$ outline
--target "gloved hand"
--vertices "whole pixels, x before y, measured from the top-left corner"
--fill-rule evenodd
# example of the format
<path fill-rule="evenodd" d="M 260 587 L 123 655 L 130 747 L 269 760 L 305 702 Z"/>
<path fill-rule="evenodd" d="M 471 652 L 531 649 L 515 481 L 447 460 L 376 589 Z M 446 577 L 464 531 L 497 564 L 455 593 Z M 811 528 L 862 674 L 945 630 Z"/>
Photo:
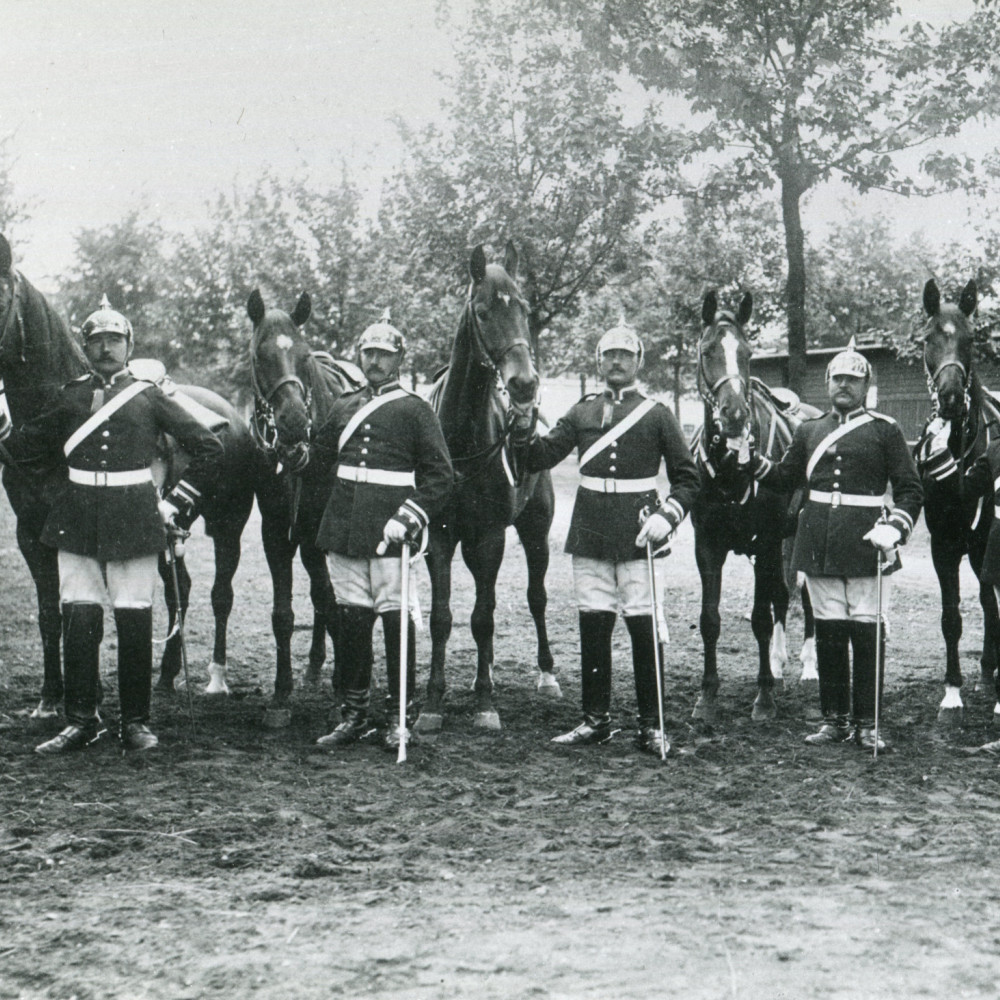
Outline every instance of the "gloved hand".
<path fill-rule="evenodd" d="M 517 407 L 512 407 L 513 417 L 510 424 L 510 436 L 511 444 L 516 447 L 527 445 L 531 440 L 534 434 L 537 422 L 538 412 L 537 406 L 523 408 Z"/>
<path fill-rule="evenodd" d="M 282 458 L 286 469 L 292 473 L 297 473 L 305 469 L 309 462 L 310 458 L 309 446 L 308 442 L 303 441 L 298 443 L 292 448 L 282 452 Z"/>
<path fill-rule="evenodd" d="M 862 538 L 884 552 L 889 552 L 902 542 L 902 534 L 899 529 L 890 524 L 879 522 Z"/>
<path fill-rule="evenodd" d="M 676 527 L 676 523 L 672 520 L 669 514 L 657 509 L 644 522 L 635 540 L 636 547 L 644 548 L 647 543 L 657 546 L 666 541 L 670 536 Z"/>
<path fill-rule="evenodd" d="M 158 504 L 158 509 L 164 526 L 168 527 L 175 526 L 175 519 L 179 512 L 178 508 L 165 499 L 161 499 Z"/>
<path fill-rule="evenodd" d="M 403 504 L 384 526 L 382 542 L 380 550 L 394 544 L 401 544 L 406 541 L 413 543 L 417 541 L 423 528 L 423 524 L 419 517 Z"/>
<path fill-rule="evenodd" d="M 926 432 L 932 437 L 927 450 L 928 459 L 937 455 L 948 450 L 948 443 L 951 431 L 951 422 L 936 416 L 928 425 Z"/>

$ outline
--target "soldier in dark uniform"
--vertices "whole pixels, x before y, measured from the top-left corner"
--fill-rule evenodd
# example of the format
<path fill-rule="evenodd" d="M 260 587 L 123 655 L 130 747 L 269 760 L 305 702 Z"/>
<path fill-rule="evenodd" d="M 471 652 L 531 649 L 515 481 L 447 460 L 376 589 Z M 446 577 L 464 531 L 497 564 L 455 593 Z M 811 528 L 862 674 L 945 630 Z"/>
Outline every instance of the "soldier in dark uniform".
<path fill-rule="evenodd" d="M 604 333 L 596 349 L 597 366 L 608 387 L 603 392 L 584 397 L 567 412 L 547 435 L 517 446 L 529 471 L 552 468 L 577 447 L 581 474 L 565 551 L 573 556 L 574 587 L 579 613 L 581 652 L 583 722 L 552 742 L 575 745 L 605 742 L 611 735 L 610 704 L 613 630 L 619 610 L 623 614 L 631 639 L 639 721 L 639 747 L 658 755 L 663 737 L 659 727 L 652 607 L 645 548 L 648 540 L 655 547 L 665 542 L 687 513 L 698 489 L 698 473 L 675 417 L 664 405 L 646 398 L 634 383 L 643 361 L 643 344 L 633 329 L 622 324 Z M 655 488 L 661 460 L 665 461 L 672 494 L 660 504 Z"/>
<path fill-rule="evenodd" d="M 336 661 L 344 692 L 343 722 L 316 742 L 333 748 L 353 743 L 369 729 L 373 626 L 381 615 L 387 667 L 387 727 L 381 738 L 387 749 L 399 746 L 399 649 L 401 622 L 401 542 L 416 543 L 431 519 L 441 512 L 449 494 L 453 476 L 449 455 L 437 416 L 426 401 L 399 386 L 398 373 L 406 352 L 403 335 L 386 321 L 367 327 L 359 341 L 360 364 L 369 385 L 358 391 L 339 398 L 312 446 L 312 460 L 331 468 L 332 490 L 317 533 L 317 546 L 326 551 L 338 609 Z M 405 623 L 409 631 L 406 699 L 413 702 L 416 666 L 413 618 Z M 411 595 L 416 593 L 411 574 Z"/>
<path fill-rule="evenodd" d="M 874 749 L 876 656 L 884 656 L 884 629 L 882 633 L 883 650 L 876 650 L 877 549 L 888 555 L 907 540 L 922 506 L 922 489 L 911 453 L 895 420 L 866 408 L 865 402 L 872 373 L 870 363 L 852 346 L 835 356 L 828 366 L 826 379 L 832 410 L 799 426 L 779 466 L 760 457 L 756 477 L 784 491 L 806 488 L 795 537 L 791 568 L 804 573 L 816 618 L 816 642 L 823 726 L 805 741 L 812 745 L 836 744 L 853 736 L 861 747 Z M 883 582 L 883 619 L 889 603 L 889 578 Z M 892 508 L 885 514 L 885 494 L 892 485 Z M 853 649 L 853 698 L 849 649 Z M 879 750 L 885 746 L 880 734 Z"/>
<path fill-rule="evenodd" d="M 166 548 L 166 529 L 178 512 L 189 514 L 211 481 L 211 469 L 224 452 L 218 439 L 156 385 L 135 379 L 126 366 L 134 345 L 132 326 L 126 317 L 110 308 L 105 297 L 100 309 L 86 319 L 82 328 L 85 352 L 94 370 L 64 386 L 48 409 L 32 422 L 7 433 L 5 447 L 12 461 L 40 467 L 61 463 L 66 469 L 67 483 L 52 505 L 40 540 L 58 550 L 64 649 L 66 728 L 35 750 L 42 754 L 57 754 L 87 746 L 98 737 L 99 648 L 103 637 L 104 603 L 110 598 L 117 628 L 121 742 L 127 749 L 146 750 L 158 744 L 149 727 L 152 666 L 152 602 L 159 554 Z M 150 470 L 163 432 L 174 436 L 192 457 L 184 477 L 164 500 L 159 498 Z"/>

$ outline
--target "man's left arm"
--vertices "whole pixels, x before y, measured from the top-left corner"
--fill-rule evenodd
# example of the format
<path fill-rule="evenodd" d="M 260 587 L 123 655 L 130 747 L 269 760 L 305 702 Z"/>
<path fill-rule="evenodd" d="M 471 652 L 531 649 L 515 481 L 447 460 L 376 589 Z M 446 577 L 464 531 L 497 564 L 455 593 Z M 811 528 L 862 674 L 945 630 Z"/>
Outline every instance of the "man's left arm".
<path fill-rule="evenodd" d="M 699 488 L 699 478 L 696 466 L 682 432 L 673 414 L 664 407 L 657 407 L 657 414 L 661 419 L 660 436 L 660 448 L 670 486 L 670 493 L 660 506 L 645 522 L 636 539 L 636 544 L 640 549 L 648 542 L 655 544 L 662 542 L 672 534 L 684 519 L 693 504 Z"/>
<path fill-rule="evenodd" d="M 886 552 L 908 540 L 923 503 L 923 489 L 912 455 L 899 426 L 894 422 L 887 425 L 883 433 L 884 454 L 889 482 L 892 486 L 893 506 L 886 520 L 875 525 L 863 538 Z"/>
<path fill-rule="evenodd" d="M 161 511 L 166 521 L 170 515 L 167 507 L 174 507 L 178 513 L 186 518 L 193 515 L 204 495 L 214 487 L 219 474 L 224 453 L 223 445 L 216 435 L 192 416 L 178 403 L 163 393 L 157 386 L 151 390 L 157 411 L 157 424 L 176 439 L 191 459 L 182 477 L 164 498 Z"/>

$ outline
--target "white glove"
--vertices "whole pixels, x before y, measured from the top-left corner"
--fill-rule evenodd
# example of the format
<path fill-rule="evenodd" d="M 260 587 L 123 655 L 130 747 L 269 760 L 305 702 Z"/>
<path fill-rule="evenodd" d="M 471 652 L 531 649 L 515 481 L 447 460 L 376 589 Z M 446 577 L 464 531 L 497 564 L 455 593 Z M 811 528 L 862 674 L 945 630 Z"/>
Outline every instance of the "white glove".
<path fill-rule="evenodd" d="M 936 416 L 927 427 L 927 432 L 932 438 L 927 453 L 929 458 L 948 450 L 951 431 L 951 423 Z"/>
<path fill-rule="evenodd" d="M 158 501 L 158 509 L 164 526 L 174 525 L 176 516 L 179 512 L 178 508 L 165 499 Z"/>
<path fill-rule="evenodd" d="M 863 536 L 863 540 L 868 540 L 872 545 L 887 553 L 896 547 L 902 541 L 902 532 L 891 524 L 883 523 L 877 523 L 868 533 Z"/>
<path fill-rule="evenodd" d="M 667 540 L 674 529 L 674 526 L 665 514 L 660 511 L 654 511 L 644 522 L 635 540 L 636 547 L 643 548 L 649 543 L 655 546 Z"/>

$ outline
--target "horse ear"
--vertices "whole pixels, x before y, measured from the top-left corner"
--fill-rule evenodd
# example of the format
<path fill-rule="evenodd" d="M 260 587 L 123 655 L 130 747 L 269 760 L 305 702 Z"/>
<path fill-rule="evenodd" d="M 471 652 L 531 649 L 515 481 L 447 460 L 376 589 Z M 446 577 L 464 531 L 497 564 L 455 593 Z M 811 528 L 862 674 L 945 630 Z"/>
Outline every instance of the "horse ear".
<path fill-rule="evenodd" d="M 519 263 L 519 257 L 517 249 L 511 240 L 507 240 L 505 247 L 504 269 L 512 280 L 516 280 Z"/>
<path fill-rule="evenodd" d="M 259 325 L 265 314 L 265 306 L 261 295 L 259 289 L 254 289 L 250 295 L 247 302 L 247 312 L 251 321 L 255 327 Z"/>
<path fill-rule="evenodd" d="M 959 307 L 961 311 L 966 317 L 970 317 L 975 311 L 977 306 L 977 287 L 974 280 L 970 280 L 962 291 L 959 303 Z"/>
<path fill-rule="evenodd" d="M 737 317 L 737 321 L 740 326 L 744 326 L 750 319 L 753 309 L 753 297 L 751 293 L 747 291 L 741 300 Z"/>
<path fill-rule="evenodd" d="M 702 321 L 704 326 L 710 326 L 714 320 L 718 307 L 718 300 L 716 290 L 711 290 L 704 296 L 702 311 Z"/>
<path fill-rule="evenodd" d="M 481 282 L 485 277 L 486 271 L 486 259 L 482 244 L 476 246 L 471 255 L 469 267 L 469 272 L 473 282 L 477 284 Z"/>
<path fill-rule="evenodd" d="M 933 278 L 928 280 L 925 284 L 923 292 L 923 303 L 925 311 L 929 316 L 937 316 L 940 310 L 940 292 Z"/>
<path fill-rule="evenodd" d="M 0 233 L 0 274 L 7 275 L 10 273 L 12 262 L 12 252 L 9 243 L 4 235 Z"/>
<path fill-rule="evenodd" d="M 291 316 L 292 321 L 296 327 L 301 327 L 308 319 L 311 313 L 311 298 L 308 292 L 303 291 Z"/>

